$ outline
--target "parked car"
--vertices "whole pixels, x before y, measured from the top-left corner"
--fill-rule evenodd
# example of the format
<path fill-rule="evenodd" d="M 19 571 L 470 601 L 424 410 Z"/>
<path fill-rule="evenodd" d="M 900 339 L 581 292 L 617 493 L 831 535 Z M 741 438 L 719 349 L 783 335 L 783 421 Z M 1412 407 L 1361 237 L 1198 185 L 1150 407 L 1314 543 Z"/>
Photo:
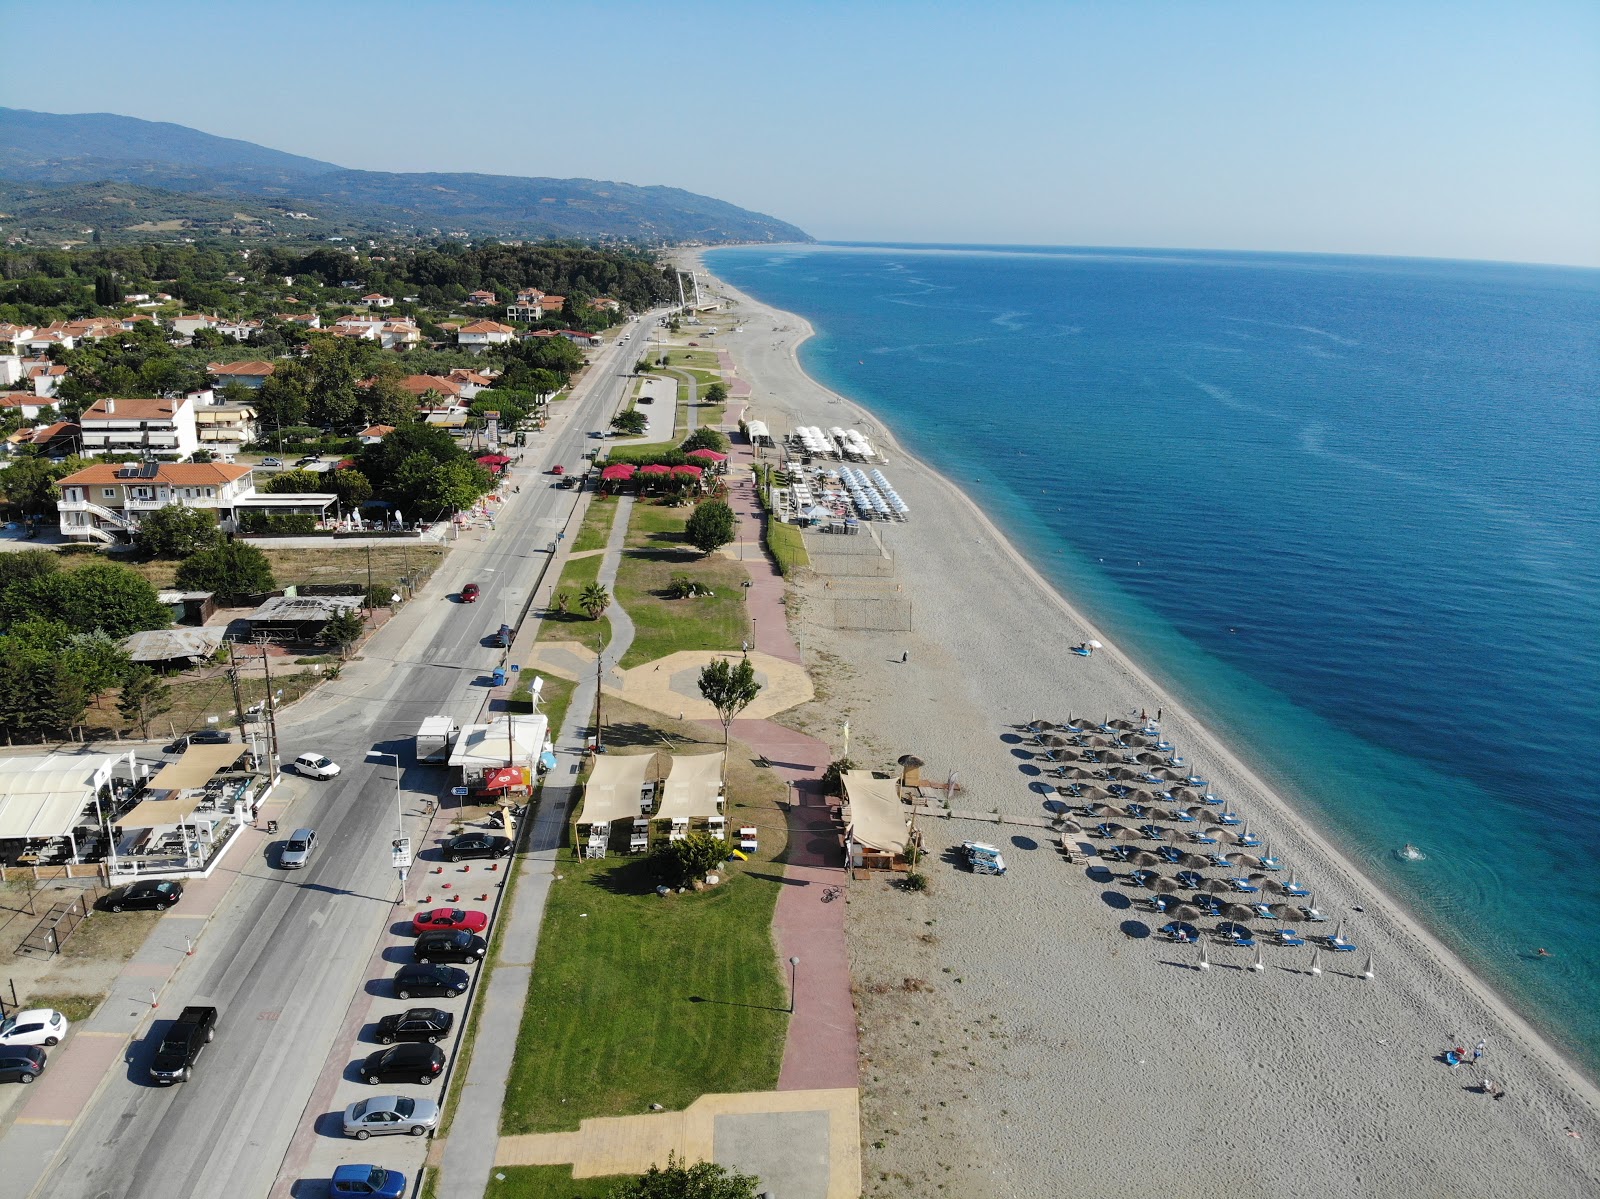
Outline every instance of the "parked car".
<path fill-rule="evenodd" d="M 375 1135 L 405 1134 L 422 1137 L 438 1125 L 439 1107 L 433 1100 L 403 1096 L 376 1096 L 348 1106 L 343 1113 L 343 1134 L 361 1141 Z"/>
<path fill-rule="evenodd" d="M 416 960 L 421 963 L 440 962 L 476 962 L 482 960 L 486 954 L 486 940 L 463 929 L 453 929 L 426 933 L 417 938 L 414 948 Z"/>
<path fill-rule="evenodd" d="M 395 995 L 403 1000 L 415 997 L 455 997 L 465 992 L 470 982 L 470 977 L 465 971 L 453 966 L 417 963 L 403 966 L 397 971 L 393 981 Z"/>
<path fill-rule="evenodd" d="M 407 1180 L 402 1172 L 368 1164 L 350 1164 L 336 1167 L 330 1185 L 330 1193 L 335 1196 L 372 1196 L 378 1199 L 400 1199 L 407 1192 Z"/>
<path fill-rule="evenodd" d="M 0 1081 L 30 1083 L 45 1070 L 47 1063 L 47 1051 L 37 1046 L 0 1047 Z"/>
<path fill-rule="evenodd" d="M 654 401 L 654 397 L 648 394 L 641 394 L 637 399 L 637 403 L 641 405 L 651 405 Z"/>
<path fill-rule="evenodd" d="M 436 1045 L 420 1044 L 398 1044 L 371 1054 L 363 1061 L 358 1071 L 363 1081 L 373 1084 L 389 1081 L 431 1084 L 442 1072 L 446 1056 Z"/>
<path fill-rule="evenodd" d="M 413 919 L 413 934 L 440 930 L 463 929 L 470 932 L 482 933 L 487 927 L 489 917 L 481 911 L 446 908 L 441 907 L 417 914 Z"/>
<path fill-rule="evenodd" d="M 263 459 L 261 465 L 265 467 L 282 467 L 283 463 L 282 459 L 275 457 L 268 457 Z"/>
<path fill-rule="evenodd" d="M 142 880 L 110 892 L 99 901 L 99 906 L 114 913 L 135 909 L 155 909 L 162 910 L 172 907 L 183 897 L 182 883 L 174 880 Z"/>
<path fill-rule="evenodd" d="M 309 751 L 298 756 L 294 763 L 295 772 L 303 776 L 323 780 L 331 779 L 339 775 L 340 767 L 326 756 Z"/>
<path fill-rule="evenodd" d="M 231 731 L 218 729 L 203 729 L 180 737 L 164 747 L 163 752 L 170 754 L 182 752 L 191 745 L 208 745 L 227 744 L 232 741 Z"/>
<path fill-rule="evenodd" d="M 301 828 L 294 831 L 286 842 L 279 856 L 279 867 L 285 869 L 299 869 L 307 865 L 316 839 L 315 829 Z"/>
<path fill-rule="evenodd" d="M 438 1008 L 419 1007 L 383 1017 L 379 1022 L 376 1034 L 378 1042 L 386 1045 L 398 1042 L 419 1042 L 436 1043 L 448 1036 L 453 1026 L 453 1014 Z"/>
<path fill-rule="evenodd" d="M 66 1037 L 70 1024 L 61 1013 L 52 1009 L 30 1009 L 16 1013 L 0 1024 L 0 1047 L 7 1049 L 25 1046 L 54 1046 Z"/>
<path fill-rule="evenodd" d="M 460 600 L 464 603 L 475 603 L 480 597 L 481 593 L 479 585 L 474 583 L 470 583 L 463 586 L 460 592 Z"/>
<path fill-rule="evenodd" d="M 484 858 L 502 858 L 511 852 L 512 844 L 509 838 L 480 832 L 469 832 L 455 837 L 446 842 L 442 852 L 446 861 L 455 862 L 465 859 Z"/>

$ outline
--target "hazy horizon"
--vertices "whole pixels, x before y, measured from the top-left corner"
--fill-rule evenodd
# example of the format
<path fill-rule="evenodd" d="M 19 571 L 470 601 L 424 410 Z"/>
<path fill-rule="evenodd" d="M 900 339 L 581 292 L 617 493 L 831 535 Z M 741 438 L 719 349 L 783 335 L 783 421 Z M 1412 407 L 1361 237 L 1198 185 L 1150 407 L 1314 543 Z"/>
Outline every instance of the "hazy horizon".
<path fill-rule="evenodd" d="M 792 222 L 823 241 L 1256 250 L 1600 265 L 1600 6 L 1577 3 L 1291 6 L 1264 3 L 997 4 L 978 14 L 957 5 L 813 3 L 768 10 L 713 0 L 687 16 L 633 3 L 527 11 L 486 3 L 392 2 L 379 23 L 366 8 L 329 9 L 295 1 L 238 11 L 186 2 L 127 7 L 89 0 L 60 40 L 76 69 L 62 73 L 57 55 L 15 55 L 0 89 L 0 103 L 47 112 L 106 112 L 180 124 L 357 169 L 581 177 L 687 188 Z M 161 74 L 159 85 L 129 86 L 129 61 L 200 66 Z M 513 65 L 484 52 L 489 45 L 529 50 Z M 407 77 L 420 70 L 434 82 L 421 94 Z"/>

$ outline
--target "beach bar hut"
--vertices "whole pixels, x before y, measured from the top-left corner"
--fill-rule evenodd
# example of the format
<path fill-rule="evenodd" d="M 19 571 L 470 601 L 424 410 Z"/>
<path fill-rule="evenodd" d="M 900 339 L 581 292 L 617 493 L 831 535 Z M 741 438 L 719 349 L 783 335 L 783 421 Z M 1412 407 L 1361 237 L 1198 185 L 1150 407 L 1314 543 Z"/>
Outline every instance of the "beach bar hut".
<path fill-rule="evenodd" d="M 102 826 L 101 793 L 114 787 L 116 777 L 131 781 L 136 777 L 135 754 L 130 750 L 122 753 L 56 752 L 0 758 L 0 854 L 6 864 L 31 866 L 78 862 L 96 847 Z"/>
<path fill-rule="evenodd" d="M 669 823 L 669 838 L 677 839 L 687 834 L 693 821 L 703 822 L 714 835 L 723 836 L 725 831 L 722 813 L 724 794 L 722 779 L 724 754 L 720 751 L 710 754 L 688 755 L 672 755 L 670 771 L 664 783 L 661 806 L 655 818 Z"/>
<path fill-rule="evenodd" d="M 631 833 L 634 821 L 641 815 L 648 815 L 653 807 L 655 787 L 654 753 L 627 755 L 599 755 L 585 787 L 582 808 L 576 822 L 579 835 L 574 844 L 582 845 L 586 858 L 605 858 L 614 827 L 626 828 Z"/>
<path fill-rule="evenodd" d="M 901 800 L 897 784 L 893 779 L 881 778 L 868 771 L 846 771 L 842 776 L 846 803 L 849 809 L 846 820 L 846 848 L 851 867 L 858 869 L 909 870 L 908 848 L 912 843 L 911 808 Z"/>

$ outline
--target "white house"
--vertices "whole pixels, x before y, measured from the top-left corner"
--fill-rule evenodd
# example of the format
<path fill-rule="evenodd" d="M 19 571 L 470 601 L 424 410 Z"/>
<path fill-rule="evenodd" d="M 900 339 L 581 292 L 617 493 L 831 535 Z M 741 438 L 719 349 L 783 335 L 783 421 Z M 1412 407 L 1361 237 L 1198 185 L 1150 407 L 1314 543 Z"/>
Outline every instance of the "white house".
<path fill-rule="evenodd" d="M 393 298 L 379 293 L 371 293 L 361 298 L 359 303 L 368 308 L 387 308 L 392 306 L 395 302 Z"/>
<path fill-rule="evenodd" d="M 179 399 L 101 399 L 85 410 L 80 419 L 84 455 L 91 456 L 103 453 L 137 453 L 145 457 L 176 461 L 187 460 L 199 447 L 194 402 L 190 396 Z"/>
<path fill-rule="evenodd" d="M 207 369 L 208 373 L 219 385 L 234 381 L 249 388 L 259 388 L 271 377 L 275 369 L 272 363 L 256 360 L 251 361 L 224 363 L 209 363 Z"/>
<path fill-rule="evenodd" d="M 463 326 L 458 332 L 458 344 L 466 348 L 481 347 L 509 343 L 516 337 L 516 329 L 494 321 L 482 320 Z"/>
<path fill-rule="evenodd" d="M 171 505 L 215 510 L 220 522 L 231 522 L 239 502 L 253 494 L 253 475 L 250 467 L 215 463 L 204 464 L 143 462 L 124 464 L 96 464 L 66 476 L 58 482 L 62 497 L 58 505 L 61 535 L 71 538 L 115 542 L 119 535 L 131 538 L 143 516 Z"/>
<path fill-rule="evenodd" d="M 219 318 L 204 314 L 183 314 L 171 318 L 170 325 L 174 332 L 183 337 L 188 338 L 201 329 L 214 329 L 223 323 Z"/>
<path fill-rule="evenodd" d="M 0 387 L 11 387 L 18 383 L 23 377 L 22 358 L 17 355 L 0 355 Z"/>

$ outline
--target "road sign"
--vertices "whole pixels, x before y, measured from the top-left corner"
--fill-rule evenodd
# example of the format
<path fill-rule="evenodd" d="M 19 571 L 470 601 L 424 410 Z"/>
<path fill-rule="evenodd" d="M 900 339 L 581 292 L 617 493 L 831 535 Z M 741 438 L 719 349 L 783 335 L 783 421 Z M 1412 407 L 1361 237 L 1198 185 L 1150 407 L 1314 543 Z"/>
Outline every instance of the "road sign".
<path fill-rule="evenodd" d="M 456 786 L 451 789 L 451 795 L 458 797 L 463 797 L 469 795 L 469 789 L 464 786 Z"/>
<path fill-rule="evenodd" d="M 410 837 L 400 837 L 392 840 L 392 865 L 398 869 L 407 869 L 412 863 L 413 859 Z"/>

